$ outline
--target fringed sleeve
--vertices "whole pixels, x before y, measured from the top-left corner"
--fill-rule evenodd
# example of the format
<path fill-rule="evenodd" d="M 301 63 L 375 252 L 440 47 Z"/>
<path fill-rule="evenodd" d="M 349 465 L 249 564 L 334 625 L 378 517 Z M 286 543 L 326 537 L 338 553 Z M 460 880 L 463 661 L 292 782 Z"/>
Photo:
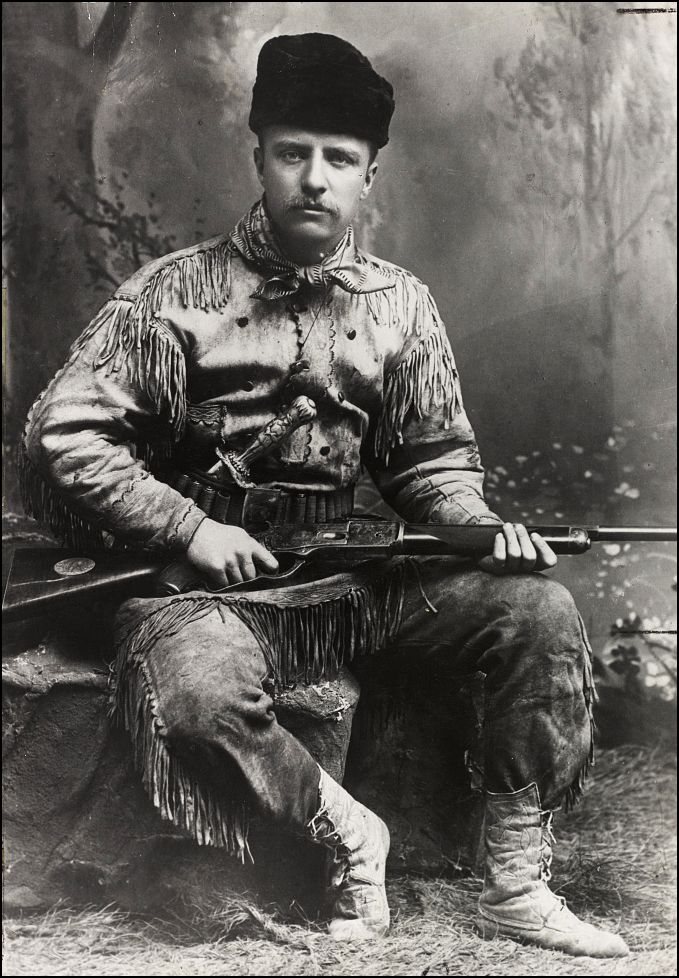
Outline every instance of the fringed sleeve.
<path fill-rule="evenodd" d="M 148 468 L 148 459 L 166 457 L 183 430 L 186 406 L 184 354 L 177 339 L 140 301 L 116 296 L 106 304 L 71 349 L 68 360 L 31 409 L 22 445 L 20 471 L 25 508 L 29 514 L 48 525 L 59 539 L 71 546 L 97 548 L 113 538 L 151 548 L 184 549 L 204 515 L 188 500 L 154 478 Z"/>
<path fill-rule="evenodd" d="M 459 377 L 445 329 L 435 304 L 426 287 L 411 276 L 400 286 L 404 296 L 401 323 L 404 339 L 399 357 L 385 377 L 382 410 L 374 426 L 374 441 L 365 461 L 382 494 L 392 507 L 406 519 L 413 521 L 454 523 L 501 522 L 486 504 L 483 493 L 484 474 L 474 434 L 463 406 Z M 385 302 L 399 301 L 397 288 Z M 395 310 L 390 310 L 392 323 Z"/>

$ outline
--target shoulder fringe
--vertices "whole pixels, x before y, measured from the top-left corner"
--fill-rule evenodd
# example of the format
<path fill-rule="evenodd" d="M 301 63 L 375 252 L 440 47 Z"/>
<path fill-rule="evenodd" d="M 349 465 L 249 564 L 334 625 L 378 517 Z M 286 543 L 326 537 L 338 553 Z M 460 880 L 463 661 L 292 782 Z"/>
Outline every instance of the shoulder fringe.
<path fill-rule="evenodd" d="M 364 262 L 392 279 L 393 287 L 365 294 L 369 311 L 377 325 L 400 329 L 407 334 L 412 330 L 410 324 L 414 323 L 414 332 L 419 336 L 428 317 L 434 314 L 437 319 L 438 314 L 428 289 L 422 282 L 409 272 L 387 262 L 376 261 L 366 256 L 362 256 Z"/>
<path fill-rule="evenodd" d="M 435 328 L 425 336 L 391 374 L 386 383 L 382 409 L 375 434 L 375 455 L 388 465 L 391 448 L 403 443 L 403 427 L 409 414 L 413 413 L 420 419 L 428 415 L 434 407 L 444 406 L 444 428 L 450 428 L 461 400 L 458 377 L 449 344 L 442 334 L 442 328 Z"/>
<path fill-rule="evenodd" d="M 152 275 L 136 298 L 126 294 L 123 287 L 102 309 L 72 348 L 71 360 L 98 330 L 106 328 L 104 343 L 94 365 L 96 369 L 104 368 L 108 374 L 127 368 L 131 378 L 151 399 L 159 416 L 164 416 L 170 422 L 173 438 L 176 442 L 182 435 L 186 417 L 186 372 L 184 356 L 179 342 L 157 317 L 168 287 L 176 292 L 185 308 L 220 309 L 228 303 L 231 289 L 231 265 L 232 245 L 228 239 L 205 249 L 171 259 Z"/>
<path fill-rule="evenodd" d="M 224 849 L 244 862 L 252 859 L 248 843 L 249 818 L 245 799 L 229 799 L 202 778 L 200 782 L 168 745 L 154 692 L 144 662 L 144 652 L 164 636 L 173 634 L 190 622 L 208 613 L 215 603 L 188 601 L 173 601 L 142 621 L 127 638 L 118 654 L 116 685 L 111 711 L 112 719 L 125 727 L 131 737 L 136 768 L 141 773 L 148 796 L 162 817 L 188 832 L 201 845 L 210 845 Z"/>
<path fill-rule="evenodd" d="M 145 655 L 160 639 L 176 634 L 180 629 L 210 613 L 216 607 L 231 610 L 253 633 L 264 653 L 273 682 L 278 690 L 303 681 L 307 684 L 336 675 L 343 662 L 351 660 L 356 654 L 372 654 L 388 645 L 397 633 L 402 616 L 406 575 L 410 562 L 396 562 L 379 580 L 357 586 L 335 598 L 304 606 L 238 596 L 188 595 L 171 600 L 133 627 L 120 641 L 115 669 L 116 679 L 111 716 L 131 733 L 136 765 L 142 774 L 147 793 L 162 817 L 191 833 L 199 844 L 221 847 L 243 859 L 251 857 L 248 842 L 248 810 L 244 797 L 228 798 L 190 772 L 167 744 L 165 729 L 145 663 Z"/>
<path fill-rule="evenodd" d="M 103 369 L 107 375 L 126 371 L 131 381 L 148 396 L 158 416 L 169 421 L 171 435 L 167 443 L 179 440 L 183 431 L 186 417 L 186 370 L 183 352 L 179 343 L 164 325 L 148 311 L 141 297 L 133 306 L 128 299 L 113 298 L 105 305 L 76 343 L 71 359 L 76 356 L 97 332 L 103 331 L 103 343 L 94 363 L 94 369 Z"/>
<path fill-rule="evenodd" d="M 181 438 L 186 420 L 186 369 L 184 356 L 179 342 L 157 317 L 163 295 L 168 286 L 176 289 L 185 307 L 221 308 L 228 302 L 231 285 L 231 248 L 229 240 L 170 260 L 151 276 L 137 296 L 129 295 L 122 289 L 107 302 L 71 347 L 65 364 L 32 407 L 28 417 L 28 427 L 38 404 L 67 367 L 71 365 L 86 345 L 99 332 L 103 332 L 103 343 L 93 365 L 95 369 L 102 369 L 108 374 L 126 371 L 131 381 L 147 394 L 158 416 L 165 419 L 169 426 L 168 438 L 152 443 L 137 444 L 137 456 L 150 470 L 156 463 L 160 464 L 171 455 L 172 444 Z M 74 512 L 59 494 L 48 485 L 26 456 L 25 441 L 20 450 L 19 469 L 23 501 L 27 514 L 46 523 L 59 538 L 73 545 L 100 548 L 103 544 L 102 531 Z"/>
<path fill-rule="evenodd" d="M 421 342 L 414 347 L 387 379 L 382 408 L 375 436 L 375 455 L 388 464 L 391 448 L 403 442 L 403 427 L 407 417 L 413 411 L 418 418 L 423 418 L 435 407 L 444 406 L 444 427 L 449 428 L 462 401 L 454 360 L 437 307 L 427 287 L 412 274 L 390 263 L 375 260 L 370 256 L 362 255 L 363 262 L 390 275 L 395 287 L 365 295 L 369 310 L 377 325 L 401 330 L 405 336 L 414 335 L 421 338 Z"/>

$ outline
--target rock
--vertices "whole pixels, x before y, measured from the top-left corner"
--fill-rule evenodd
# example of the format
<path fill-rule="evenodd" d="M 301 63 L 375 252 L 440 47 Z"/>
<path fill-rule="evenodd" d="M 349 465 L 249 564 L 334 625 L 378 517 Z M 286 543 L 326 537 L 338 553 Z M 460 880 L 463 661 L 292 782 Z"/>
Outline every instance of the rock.
<path fill-rule="evenodd" d="M 345 779 L 346 788 L 387 822 L 392 837 L 388 869 L 396 874 L 408 871 L 439 875 L 454 872 L 468 872 L 476 867 L 483 812 L 483 797 L 478 791 L 482 768 L 480 737 L 483 720 L 483 674 L 464 677 L 450 675 L 442 662 L 427 667 L 391 651 L 364 664 L 361 670 L 362 695 L 354 726 Z"/>
<path fill-rule="evenodd" d="M 289 905 L 294 898 L 312 912 L 318 902 L 323 856 L 321 850 L 254 824 L 250 841 L 256 864 L 242 864 L 218 849 L 203 849 L 156 814 L 133 767 L 127 737 L 109 727 L 106 667 L 76 656 L 63 629 L 59 642 L 47 637 L 32 648 L 6 658 L 3 664 L 5 841 L 5 908 L 18 909 L 52 904 L 60 899 L 101 905 L 113 901 L 130 909 L 150 909 L 192 894 L 206 901 L 230 888 Z M 356 680 L 346 672 L 334 682 L 284 693 L 280 710 L 315 758 L 337 777 L 342 777 L 358 693 Z"/>

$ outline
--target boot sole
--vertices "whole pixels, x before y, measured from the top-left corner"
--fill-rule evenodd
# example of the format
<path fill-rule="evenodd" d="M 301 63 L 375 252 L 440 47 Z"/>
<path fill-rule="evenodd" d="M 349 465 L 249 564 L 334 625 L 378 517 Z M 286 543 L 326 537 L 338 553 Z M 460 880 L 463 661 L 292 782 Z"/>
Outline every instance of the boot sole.
<path fill-rule="evenodd" d="M 483 940 L 491 941 L 497 938 L 504 938 L 526 946 L 531 946 L 566 954 L 572 957 L 589 957 L 601 959 L 609 959 L 622 958 L 629 955 L 629 950 L 621 939 L 622 946 L 616 951 L 604 951 L 572 949 L 550 942 L 548 938 L 540 939 L 540 935 L 545 932 L 538 930 L 533 932 L 516 930 L 508 926 L 483 918 L 477 918 L 474 924 L 475 931 Z"/>

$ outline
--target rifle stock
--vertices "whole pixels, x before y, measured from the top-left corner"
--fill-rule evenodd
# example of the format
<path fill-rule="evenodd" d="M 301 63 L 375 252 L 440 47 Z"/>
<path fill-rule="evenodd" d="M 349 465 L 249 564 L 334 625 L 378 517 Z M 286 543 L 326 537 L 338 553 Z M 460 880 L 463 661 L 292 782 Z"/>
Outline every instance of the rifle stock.
<path fill-rule="evenodd" d="M 208 589 L 188 563 L 133 553 L 105 554 L 88 557 L 71 552 L 47 549 L 21 549 L 14 552 L 3 599 L 3 620 L 9 622 L 53 613 L 85 600 L 89 601 L 106 596 L 114 597 L 179 594 L 193 589 Z M 453 526 L 442 524 L 408 524 L 398 521 L 354 519 L 346 521 L 322 524 L 289 524 L 271 525 L 262 532 L 252 534 L 285 565 L 281 573 L 222 589 L 219 593 L 238 590 L 258 590 L 293 583 L 296 573 L 306 561 L 334 559 L 351 563 L 361 560 L 399 555 L 446 555 L 472 558 L 490 554 L 499 528 L 496 524 Z M 531 532 L 538 532 L 557 554 L 583 554 L 593 543 L 677 541 L 676 527 L 580 527 L 553 525 L 526 527 Z"/>

